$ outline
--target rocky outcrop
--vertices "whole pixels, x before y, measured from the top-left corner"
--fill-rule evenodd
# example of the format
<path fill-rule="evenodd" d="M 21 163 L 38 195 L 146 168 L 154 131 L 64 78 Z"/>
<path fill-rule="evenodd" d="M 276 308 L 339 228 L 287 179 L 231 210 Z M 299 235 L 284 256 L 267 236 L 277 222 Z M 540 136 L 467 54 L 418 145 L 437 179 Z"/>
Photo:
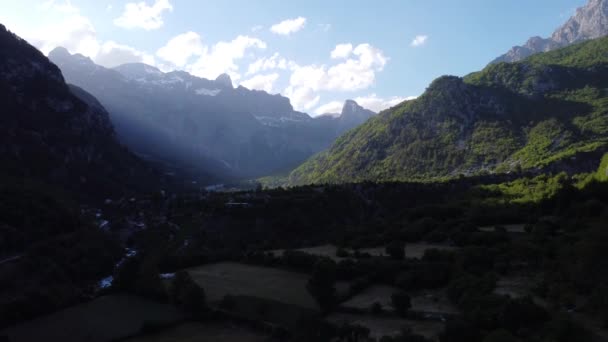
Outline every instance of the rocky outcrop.
<path fill-rule="evenodd" d="M 515 62 L 520 61 L 532 55 L 553 50 L 583 41 L 602 37 L 608 35 L 608 0 L 590 0 L 587 5 L 578 9 L 575 15 L 568 20 L 565 24 L 556 30 L 550 38 L 531 37 L 525 45 L 513 47 L 510 51 L 494 60 L 491 64 L 502 62 Z"/>

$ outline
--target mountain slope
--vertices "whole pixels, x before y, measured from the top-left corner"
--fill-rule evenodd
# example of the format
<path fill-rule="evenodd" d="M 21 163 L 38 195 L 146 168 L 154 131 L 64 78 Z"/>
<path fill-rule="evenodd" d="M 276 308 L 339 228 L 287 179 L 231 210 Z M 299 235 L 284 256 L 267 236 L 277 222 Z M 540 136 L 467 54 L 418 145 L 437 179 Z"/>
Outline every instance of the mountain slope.
<path fill-rule="evenodd" d="M 141 64 L 126 64 L 113 69 L 102 68 L 84 56 L 71 54 L 62 47 L 50 52 L 49 57 L 61 68 L 68 81 L 92 93 L 107 108 L 120 140 L 141 156 L 170 166 L 241 177 L 254 177 L 292 169 L 314 154 L 329 146 L 340 133 L 363 122 L 358 117 L 343 123 L 334 120 L 319 120 L 294 110 L 287 98 L 241 87 L 234 88 L 228 75 L 223 75 L 214 80 L 199 78 L 182 71 L 164 73 L 154 67 Z"/>
<path fill-rule="evenodd" d="M 503 62 L 516 62 L 538 53 L 551 51 L 563 47 L 583 41 L 602 37 L 608 35 L 608 0 L 589 0 L 588 4 L 578 9 L 575 14 L 566 23 L 556 30 L 550 38 L 533 37 L 528 40 L 525 45 L 513 47 L 510 51 L 494 60 L 492 64 Z"/>
<path fill-rule="evenodd" d="M 400 180 L 425 179 L 475 174 L 483 171 L 500 172 L 546 168 L 584 152 L 605 150 L 608 137 L 608 38 L 602 38 L 544 54 L 540 54 L 518 63 L 499 63 L 464 78 L 446 76 L 435 80 L 420 98 L 405 102 L 381 114 L 339 138 L 332 147 L 307 161 L 290 175 L 290 184 L 374 180 Z"/>
<path fill-rule="evenodd" d="M 100 196 L 119 193 L 134 187 L 146 187 L 145 179 L 154 175 L 149 168 L 116 141 L 114 131 L 106 112 L 101 105 L 88 105 L 97 101 L 81 89 L 70 89 L 66 84 L 59 69 L 41 53 L 25 41 L 19 38 L 0 25 L 0 106 L 2 110 L 0 117 L 0 159 L 3 175 L 20 179 L 28 178 L 50 183 L 91 196 Z"/>

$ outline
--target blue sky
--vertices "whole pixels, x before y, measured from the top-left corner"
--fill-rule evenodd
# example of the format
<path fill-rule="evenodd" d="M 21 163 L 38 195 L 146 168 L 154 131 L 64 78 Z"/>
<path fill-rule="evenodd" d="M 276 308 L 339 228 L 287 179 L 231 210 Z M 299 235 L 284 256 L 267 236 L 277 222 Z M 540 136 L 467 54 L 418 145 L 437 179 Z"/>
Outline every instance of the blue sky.
<path fill-rule="evenodd" d="M 513 46 L 522 44 L 532 35 L 548 36 L 587 0 L 384 0 L 380 1 L 346 0 L 148 0 L 139 1 L 108 0 L 1 0 L 0 22 L 45 52 L 59 45 L 67 47 L 71 52 L 85 54 L 100 64 L 110 67 L 127 62 L 146 62 L 166 71 L 181 69 L 202 77 L 213 78 L 222 73 L 230 74 L 235 84 L 289 96 L 296 108 L 311 114 L 337 111 L 344 100 L 352 98 L 374 110 L 379 110 L 407 98 L 420 95 L 432 80 L 444 74 L 463 75 L 483 68 L 487 63 Z"/>

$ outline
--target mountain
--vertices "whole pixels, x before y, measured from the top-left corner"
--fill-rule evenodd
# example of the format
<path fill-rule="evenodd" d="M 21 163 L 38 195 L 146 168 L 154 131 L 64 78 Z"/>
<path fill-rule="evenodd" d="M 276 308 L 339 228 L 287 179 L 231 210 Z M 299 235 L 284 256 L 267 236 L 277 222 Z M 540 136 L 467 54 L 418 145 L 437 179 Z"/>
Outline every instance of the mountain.
<path fill-rule="evenodd" d="M 550 38 L 532 37 L 528 41 L 524 46 L 519 46 L 513 47 L 510 51 L 494 60 L 493 64 L 501 62 L 517 62 L 537 53 L 546 52 L 587 40 L 599 38 L 608 35 L 608 0 L 590 0 L 586 6 L 577 9 L 576 14 L 572 17 L 562 26 L 556 30 Z"/>
<path fill-rule="evenodd" d="M 341 113 L 327 113 L 316 117 L 315 119 L 320 122 L 329 127 L 333 127 L 333 128 L 338 136 L 362 124 L 377 114 L 371 111 L 362 107 L 353 100 L 346 100 L 343 106 Z"/>
<path fill-rule="evenodd" d="M 585 155 L 596 161 L 606 148 L 608 140 L 608 36 L 542 54 L 538 54 L 518 63 L 503 63 L 491 65 L 480 72 L 469 75 L 464 78 L 445 76 L 434 81 L 420 98 L 406 102 L 381 113 L 364 124 L 340 137 L 330 149 L 315 156 L 291 173 L 290 184 L 375 180 L 398 180 L 431 179 L 477 174 L 483 172 L 506 172 L 523 170 L 566 169 L 586 169 Z"/>
<path fill-rule="evenodd" d="M 0 117 L 0 158 L 3 176 L 20 180 L 29 179 L 56 185 L 89 196 L 103 196 L 149 186 L 145 179 L 153 179 L 158 183 L 152 170 L 117 141 L 108 113 L 92 96 L 83 90 L 66 84 L 59 68 L 48 60 L 42 53 L 0 25 L 0 106 L 2 110 Z"/>
<path fill-rule="evenodd" d="M 363 122 L 358 116 L 341 123 L 333 120 L 313 119 L 308 115 L 294 110 L 288 98 L 242 87 L 234 88 L 229 75 L 221 75 L 215 81 L 197 77 L 182 71 L 164 73 L 154 67 L 143 64 L 127 64 L 111 69 L 101 67 L 82 55 L 72 55 L 64 48 L 56 48 L 48 57 L 60 67 L 68 81 L 90 92 L 107 108 L 120 140 L 143 158 L 163 164 L 165 168 L 176 167 L 234 177 L 255 177 L 292 169 L 314 154 L 328 147 L 343 131 Z"/>

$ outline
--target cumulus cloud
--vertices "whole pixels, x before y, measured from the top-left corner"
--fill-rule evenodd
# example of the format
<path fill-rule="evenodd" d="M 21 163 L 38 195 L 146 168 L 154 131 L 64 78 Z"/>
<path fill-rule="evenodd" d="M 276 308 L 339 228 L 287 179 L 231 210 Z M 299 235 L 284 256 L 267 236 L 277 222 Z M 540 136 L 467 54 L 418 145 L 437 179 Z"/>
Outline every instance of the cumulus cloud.
<path fill-rule="evenodd" d="M 94 58 L 96 63 L 109 68 L 115 67 L 127 63 L 145 63 L 151 65 L 155 65 L 155 60 L 153 56 L 126 45 L 119 44 L 113 41 L 109 41 L 104 43 L 98 53 Z"/>
<path fill-rule="evenodd" d="M 415 99 L 417 97 L 396 97 L 384 98 L 378 97 L 375 93 L 367 96 L 361 97 L 356 97 L 354 100 L 361 106 L 377 113 L 403 102 L 403 101 Z"/>
<path fill-rule="evenodd" d="M 202 42 L 200 35 L 191 31 L 179 35 L 169 40 L 168 43 L 157 51 L 157 56 L 169 62 L 178 67 L 184 67 L 193 56 L 200 56 L 205 52 L 205 48 Z"/>
<path fill-rule="evenodd" d="M 153 5 L 148 5 L 146 2 L 130 3 L 125 4 L 124 10 L 121 16 L 114 20 L 114 25 L 128 29 L 140 28 L 146 30 L 153 30 L 158 29 L 164 25 L 163 14 L 166 11 L 172 11 L 173 7 L 169 1 L 170 0 L 156 0 Z"/>
<path fill-rule="evenodd" d="M 237 62 L 245 57 L 246 52 L 251 49 L 266 49 L 267 46 L 265 42 L 259 39 L 241 35 L 230 41 L 221 41 L 212 46 L 205 45 L 199 35 L 193 32 L 188 32 L 179 35 L 171 39 L 165 46 L 160 48 L 157 52 L 157 56 L 164 61 L 169 63 L 173 68 L 180 68 L 196 76 L 210 79 L 214 79 L 221 74 L 226 73 L 235 81 L 240 79 L 239 68 Z M 163 66 L 164 71 L 171 67 Z"/>
<path fill-rule="evenodd" d="M 353 45 L 349 43 L 347 44 L 341 44 L 337 45 L 333 51 L 331 53 L 331 58 L 334 59 L 339 59 L 348 58 L 351 54 L 353 50 Z"/>
<path fill-rule="evenodd" d="M 284 91 L 283 95 L 287 97 L 291 100 L 291 104 L 298 110 L 309 110 L 314 107 L 319 103 L 321 97 L 317 94 L 310 88 L 304 87 L 299 87 L 295 88 L 289 85 Z"/>
<path fill-rule="evenodd" d="M 340 114 L 342 110 L 344 103 L 339 101 L 334 101 L 327 103 L 318 107 L 315 111 L 316 116 L 317 115 L 330 114 Z"/>
<path fill-rule="evenodd" d="M 293 104 L 296 109 L 303 110 L 310 109 L 310 104 L 318 97 L 314 94 L 320 91 L 337 91 L 348 92 L 365 89 L 371 86 L 375 81 L 376 73 L 382 71 L 388 60 L 382 51 L 369 44 L 361 44 L 353 48 L 349 54 L 343 51 L 349 51 L 348 47 L 336 47 L 333 52 L 339 51 L 335 55 L 345 55 L 350 56 L 340 63 L 331 66 L 321 65 L 307 65 L 303 66 L 295 65 L 292 69 L 289 86 L 284 93 L 290 93 L 300 97 L 300 100 L 293 101 Z"/>
<path fill-rule="evenodd" d="M 292 19 L 288 19 L 281 22 L 272 26 L 270 30 L 275 34 L 284 35 L 286 36 L 299 31 L 305 27 L 307 19 L 303 17 L 300 17 Z"/>
<path fill-rule="evenodd" d="M 427 42 L 429 37 L 426 35 L 417 35 L 412 41 L 410 45 L 413 47 L 418 47 L 423 45 Z"/>
<path fill-rule="evenodd" d="M 274 88 L 274 84 L 279 78 L 279 73 L 273 73 L 266 75 L 257 75 L 251 78 L 240 83 L 240 85 L 248 89 L 261 90 L 271 93 Z"/>
<path fill-rule="evenodd" d="M 354 58 L 350 58 L 341 63 L 328 67 L 324 65 L 320 66 L 313 65 L 301 66 L 296 66 L 291 76 L 290 85 L 296 87 L 307 87 L 317 91 L 321 90 L 340 91 L 353 91 L 367 88 L 372 85 L 375 80 L 376 72 L 382 71 L 388 60 L 382 51 L 368 44 L 360 44 L 351 52 Z"/>
<path fill-rule="evenodd" d="M 281 57 L 279 53 L 275 53 L 270 57 L 263 57 L 258 59 L 254 62 L 249 65 L 246 75 L 252 75 L 262 71 L 277 69 L 284 70 L 291 69 L 295 68 L 296 64 L 292 61 L 288 61 L 286 58 Z"/>
<path fill-rule="evenodd" d="M 121 64 L 139 62 L 154 64 L 154 57 L 129 46 L 120 44 L 114 41 L 101 41 L 98 37 L 96 30 L 90 19 L 82 15 L 79 9 L 68 0 L 50 0 L 41 4 L 37 9 L 44 12 L 47 19 L 39 26 L 34 25 L 28 30 L 19 33 L 26 39 L 44 53 L 47 54 L 56 47 L 63 47 L 72 53 L 77 53 L 88 57 L 100 65 L 107 67 L 114 67 Z"/>
<path fill-rule="evenodd" d="M 91 21 L 80 13 L 79 9 L 75 7 L 68 1 L 56 1 L 53 0 L 44 2 L 38 9 L 44 11 L 49 17 L 53 18 L 52 22 L 47 25 L 37 27 L 27 32 L 23 33 L 25 38 L 44 53 L 47 54 L 56 47 L 61 46 L 66 48 L 73 53 L 79 53 L 91 57 L 96 56 L 100 49 L 101 45 L 97 39 L 97 33 Z"/>

